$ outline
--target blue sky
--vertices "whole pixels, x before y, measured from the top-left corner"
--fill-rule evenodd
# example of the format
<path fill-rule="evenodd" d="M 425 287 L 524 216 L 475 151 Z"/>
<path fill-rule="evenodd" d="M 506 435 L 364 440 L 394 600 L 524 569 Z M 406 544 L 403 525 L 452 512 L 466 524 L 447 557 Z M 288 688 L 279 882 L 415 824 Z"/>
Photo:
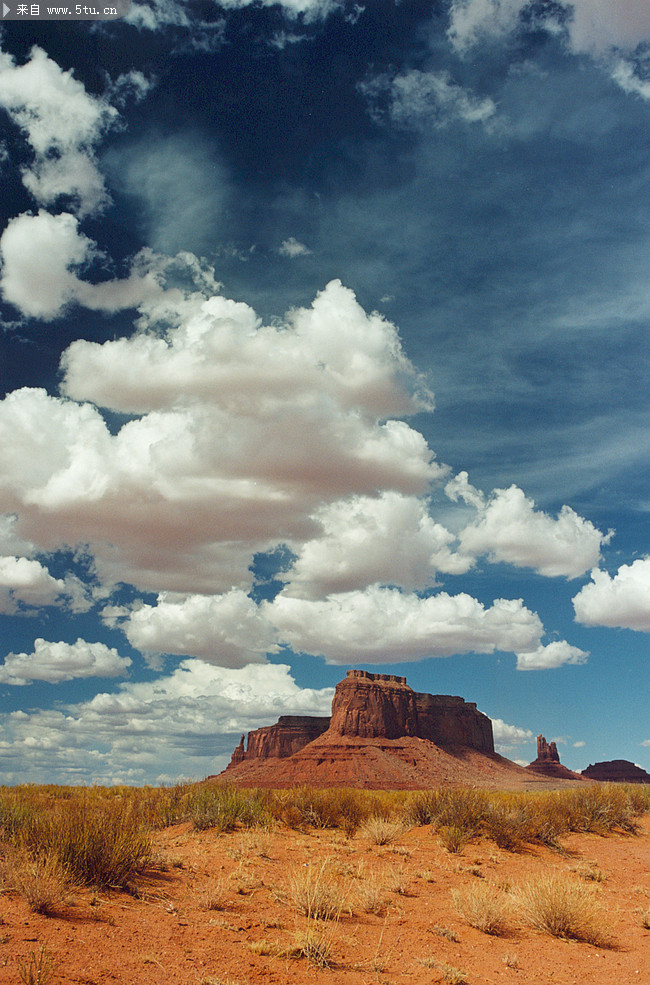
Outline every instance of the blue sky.
<path fill-rule="evenodd" d="M 648 651 L 650 604 L 648 429 L 650 14 L 645 0 L 500 0 L 416 2 L 134 0 L 125 19 L 100 25 L 6 22 L 0 35 L 0 369 L 3 391 L 0 407 L 0 782 L 156 783 L 219 772 L 242 733 L 290 713 L 327 714 L 336 683 L 351 666 L 405 675 L 415 690 L 463 695 L 493 719 L 498 750 L 521 763 L 534 759 L 537 732 L 557 741 L 562 761 L 575 770 L 602 759 L 627 758 L 650 770 Z"/>

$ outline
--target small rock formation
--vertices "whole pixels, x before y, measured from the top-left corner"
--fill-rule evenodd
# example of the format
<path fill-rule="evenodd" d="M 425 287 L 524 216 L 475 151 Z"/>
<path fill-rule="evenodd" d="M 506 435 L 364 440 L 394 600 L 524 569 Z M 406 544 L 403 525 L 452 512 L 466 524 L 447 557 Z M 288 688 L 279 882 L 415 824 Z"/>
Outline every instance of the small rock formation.
<path fill-rule="evenodd" d="M 560 762 L 559 756 L 556 744 L 553 740 L 549 745 L 544 736 L 540 734 L 537 737 L 537 761 L 550 762 Z"/>
<path fill-rule="evenodd" d="M 650 774 L 640 767 L 629 761 L 623 760 L 613 760 L 591 764 L 580 774 L 588 779 L 604 782 L 650 783 Z"/>
<path fill-rule="evenodd" d="M 537 735 L 537 758 L 526 767 L 526 769 L 551 777 L 569 779 L 579 779 L 581 775 L 575 773 L 562 765 L 560 762 L 559 756 L 555 742 L 548 743 L 543 735 Z"/>

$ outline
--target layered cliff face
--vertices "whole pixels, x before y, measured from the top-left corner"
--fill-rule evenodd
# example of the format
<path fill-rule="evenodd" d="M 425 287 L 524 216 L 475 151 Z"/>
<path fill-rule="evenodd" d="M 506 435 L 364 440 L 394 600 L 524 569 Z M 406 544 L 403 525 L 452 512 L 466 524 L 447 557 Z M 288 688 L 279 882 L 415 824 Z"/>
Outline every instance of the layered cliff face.
<path fill-rule="evenodd" d="M 392 675 L 375 675 L 360 671 L 349 671 L 345 679 L 337 684 L 333 702 L 330 729 L 333 734 L 370 738 L 384 738 L 395 739 L 406 735 L 413 736 L 418 735 L 418 717 L 415 692 L 406 684 L 406 679 Z"/>
<path fill-rule="evenodd" d="M 621 760 L 613 760 L 590 764 L 581 774 L 586 778 L 603 782 L 650 783 L 650 774 L 642 768 L 629 761 Z"/>
<path fill-rule="evenodd" d="M 442 746 L 461 745 L 489 753 L 494 752 L 492 724 L 489 718 L 477 710 L 476 704 L 468 702 L 457 696 L 416 693 L 407 685 L 405 678 L 389 675 L 372 674 L 362 671 L 353 670 L 337 685 L 332 709 L 331 732 L 346 736 L 397 738 L 412 736 L 428 740 Z"/>
<path fill-rule="evenodd" d="M 244 748 L 244 735 L 232 756 L 231 765 L 251 759 L 284 758 L 291 756 L 324 733 L 329 727 L 330 719 L 326 717 L 296 716 L 280 716 L 278 723 L 249 732 L 247 749 Z"/>
<path fill-rule="evenodd" d="M 232 757 L 229 769 L 253 761 L 291 757 L 322 736 L 334 741 L 339 738 L 360 739 L 395 740 L 406 737 L 425 739 L 439 746 L 462 746 L 488 753 L 494 753 L 491 720 L 477 710 L 476 705 L 456 696 L 417 694 L 407 684 L 405 678 L 392 675 L 373 674 L 353 669 L 336 687 L 331 718 L 302 716 L 282 716 L 275 725 L 263 727 L 249 733 L 246 748 L 243 736 Z"/>
<path fill-rule="evenodd" d="M 418 716 L 418 726 L 417 735 L 442 746 L 457 745 L 466 746 L 487 753 L 494 753 L 492 722 L 487 716 L 478 711 L 475 703 L 464 701 L 460 696 L 432 695 L 422 693 L 416 695 L 416 704 Z"/>

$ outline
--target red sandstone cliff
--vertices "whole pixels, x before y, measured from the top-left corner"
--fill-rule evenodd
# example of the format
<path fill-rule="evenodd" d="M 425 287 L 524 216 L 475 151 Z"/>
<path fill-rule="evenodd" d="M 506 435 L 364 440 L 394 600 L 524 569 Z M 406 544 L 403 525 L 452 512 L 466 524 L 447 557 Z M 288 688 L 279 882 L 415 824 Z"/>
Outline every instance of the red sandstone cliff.
<path fill-rule="evenodd" d="M 406 736 L 420 737 L 442 746 L 460 745 L 486 752 L 494 752 L 491 720 L 476 709 L 476 704 L 465 701 L 458 696 L 416 693 L 407 684 L 405 678 L 392 675 L 373 674 L 352 669 L 337 686 L 333 703 L 330 730 L 332 734 L 370 738 L 396 739 Z"/>
<path fill-rule="evenodd" d="M 415 692 L 406 684 L 406 679 L 392 675 L 376 675 L 361 671 L 349 671 L 345 679 L 337 684 L 333 701 L 330 728 L 331 734 L 353 736 L 365 738 L 383 738 L 394 739 L 407 735 L 418 735 L 418 721 Z"/>
<path fill-rule="evenodd" d="M 491 720 L 476 709 L 476 705 L 457 696 L 418 694 L 407 685 L 405 678 L 353 670 L 336 687 L 331 719 L 290 716 L 282 716 L 277 724 L 250 732 L 246 749 L 243 737 L 227 769 L 218 777 L 242 786 L 283 787 L 306 784 L 324 787 L 346 786 L 368 788 L 416 789 L 441 784 L 464 784 L 513 790 L 560 783 L 566 778 L 581 779 L 557 763 L 560 772 L 550 778 L 525 769 L 494 753 Z"/>
<path fill-rule="evenodd" d="M 278 723 L 249 732 L 246 748 L 243 736 L 232 756 L 230 767 L 254 760 L 290 757 L 324 734 L 349 737 L 397 739 L 409 736 L 428 740 L 442 746 L 464 746 L 488 753 L 494 752 L 491 720 L 477 710 L 476 705 L 456 696 L 421 694 L 414 692 L 402 677 L 351 670 L 336 687 L 331 718 L 302 716 L 281 716 Z"/>
<path fill-rule="evenodd" d="M 330 719 L 326 717 L 296 716 L 280 716 L 278 723 L 249 732 L 247 749 L 244 749 L 244 738 L 243 734 L 239 745 L 233 753 L 231 764 L 253 759 L 284 758 L 291 756 L 326 731 L 330 723 Z"/>

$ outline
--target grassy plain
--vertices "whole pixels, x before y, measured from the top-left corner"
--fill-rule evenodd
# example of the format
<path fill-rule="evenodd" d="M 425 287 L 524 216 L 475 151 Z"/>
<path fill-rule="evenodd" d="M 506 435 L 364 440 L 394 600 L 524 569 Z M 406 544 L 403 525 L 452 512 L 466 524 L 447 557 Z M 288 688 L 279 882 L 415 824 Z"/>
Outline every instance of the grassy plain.
<path fill-rule="evenodd" d="M 650 911 L 650 787 L 588 784 L 557 791 L 509 793 L 447 788 L 418 792 L 295 789 L 255 791 L 205 783 L 165 788 L 75 788 L 26 786 L 0 789 L 0 984 L 53 985 L 60 983 L 147 985 L 165 980 L 170 985 L 291 985 L 308 981 L 352 985 L 454 982 L 481 985 L 499 982 L 622 985 L 649 979 Z"/>

